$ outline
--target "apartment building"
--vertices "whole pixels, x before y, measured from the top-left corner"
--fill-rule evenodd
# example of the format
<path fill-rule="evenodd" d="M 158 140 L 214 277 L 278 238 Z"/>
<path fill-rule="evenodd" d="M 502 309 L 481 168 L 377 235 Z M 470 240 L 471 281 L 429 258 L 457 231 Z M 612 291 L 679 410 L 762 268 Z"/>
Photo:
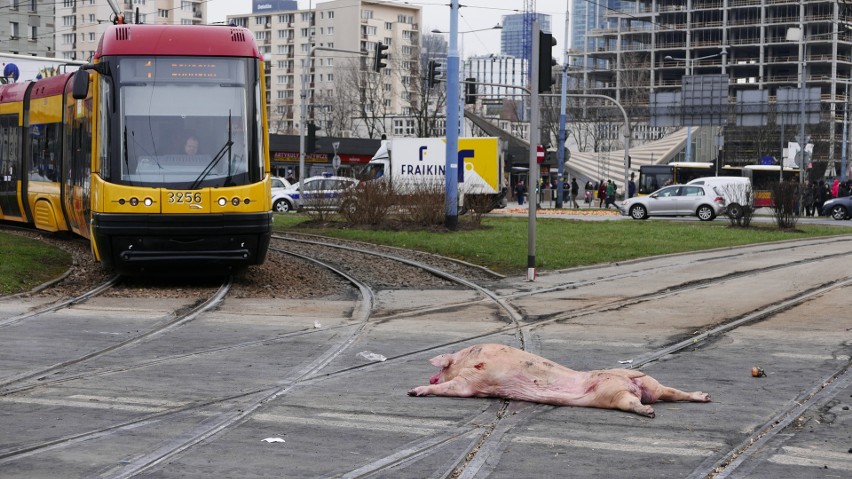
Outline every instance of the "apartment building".
<path fill-rule="evenodd" d="M 87 60 L 92 57 L 102 34 L 114 19 L 114 12 L 105 0 L 52 0 L 56 10 L 55 17 L 56 27 L 54 40 L 57 57 L 66 59 Z M 148 24 L 169 24 L 199 25 L 207 23 L 206 0 L 113 0 L 123 14 L 128 23 L 137 21 Z"/>
<path fill-rule="evenodd" d="M 608 95 L 628 106 L 637 114 L 647 107 L 653 92 L 680 89 L 683 75 L 729 74 L 729 100 L 732 112 L 739 92 L 750 90 L 766 90 L 770 104 L 775 105 L 780 88 L 798 88 L 802 77 L 807 88 L 818 87 L 821 92 L 822 111 L 820 125 L 808 125 L 806 134 L 814 144 L 814 161 L 831 164 L 840 157 L 843 112 L 847 101 L 847 87 L 852 76 L 852 32 L 849 28 L 847 1 L 791 0 L 621 0 L 618 8 L 607 10 L 602 25 L 586 30 L 587 45 L 594 45 L 594 51 L 573 52 L 579 66 L 571 71 L 583 92 Z M 779 136 L 793 139 L 799 126 L 779 124 L 773 116 L 773 105 L 765 128 L 734 128 L 736 115 L 729 115 L 729 127 L 724 129 L 726 162 L 738 164 L 754 163 L 762 154 L 778 154 Z"/>
<path fill-rule="evenodd" d="M 16 54 L 49 57 L 54 57 L 53 41 L 55 0 L 10 0 L 0 8 L 0 51 Z"/>
<path fill-rule="evenodd" d="M 420 30 L 421 7 L 367 0 L 334 0 L 316 4 L 311 10 L 283 10 L 228 16 L 229 23 L 252 30 L 262 52 L 268 57 L 266 77 L 271 133 L 297 134 L 300 129 L 302 78 L 306 74 L 305 92 L 306 118 L 319 126 L 322 136 L 376 136 L 391 129 L 392 118 L 411 114 L 411 104 L 416 102 L 421 88 Z M 377 43 L 389 45 L 387 67 L 376 73 L 373 64 Z M 316 50 L 312 63 L 308 57 L 314 47 L 346 51 Z"/>

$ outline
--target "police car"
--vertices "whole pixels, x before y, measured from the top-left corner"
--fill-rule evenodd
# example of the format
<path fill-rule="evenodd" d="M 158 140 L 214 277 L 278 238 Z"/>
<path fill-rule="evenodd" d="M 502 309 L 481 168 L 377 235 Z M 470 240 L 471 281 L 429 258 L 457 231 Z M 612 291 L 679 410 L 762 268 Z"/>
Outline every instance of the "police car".
<path fill-rule="evenodd" d="M 358 181 L 352 178 L 335 176 L 316 176 L 303 179 L 304 195 L 299 189 L 299 183 L 295 182 L 289 187 L 273 193 L 272 202 L 274 212 L 285 212 L 293 210 L 312 209 L 338 209 L 342 198 L 343 192 L 357 185 Z"/>

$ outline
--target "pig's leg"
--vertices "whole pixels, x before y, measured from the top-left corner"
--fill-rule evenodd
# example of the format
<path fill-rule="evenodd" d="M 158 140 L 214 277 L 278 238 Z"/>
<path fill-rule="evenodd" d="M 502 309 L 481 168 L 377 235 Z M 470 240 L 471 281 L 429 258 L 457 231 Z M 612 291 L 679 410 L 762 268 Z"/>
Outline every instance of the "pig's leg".
<path fill-rule="evenodd" d="M 437 384 L 432 384 L 428 386 L 420 386 L 408 391 L 408 396 L 425 396 L 430 395 L 456 397 L 472 397 L 474 394 L 467 381 L 457 377 L 452 380 Z"/>
<path fill-rule="evenodd" d="M 662 386 L 662 391 L 660 395 L 660 400 L 667 401 L 681 401 L 704 402 L 711 402 L 710 394 L 699 391 L 689 392 L 682 391 L 674 388 Z"/>
<path fill-rule="evenodd" d="M 631 412 L 652 418 L 655 417 L 654 409 L 650 406 L 642 404 L 640 398 L 628 391 L 623 391 L 616 394 L 614 401 L 613 407 L 622 411 Z"/>
<path fill-rule="evenodd" d="M 650 395 L 651 403 L 658 400 L 667 401 L 673 401 L 710 402 L 710 395 L 706 393 L 698 391 L 694 392 L 687 392 L 661 385 L 660 383 L 651 377 L 646 375 L 636 379 L 641 381 L 644 392 Z"/>

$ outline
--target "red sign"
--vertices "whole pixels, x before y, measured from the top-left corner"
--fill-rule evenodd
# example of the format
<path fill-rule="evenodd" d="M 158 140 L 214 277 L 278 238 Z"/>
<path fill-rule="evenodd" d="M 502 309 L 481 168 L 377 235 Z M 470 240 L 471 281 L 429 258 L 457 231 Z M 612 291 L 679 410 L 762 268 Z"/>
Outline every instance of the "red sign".
<path fill-rule="evenodd" d="M 536 157 L 537 159 L 537 163 L 541 164 L 544 161 L 545 155 L 544 147 L 541 145 L 537 145 L 537 153 Z"/>

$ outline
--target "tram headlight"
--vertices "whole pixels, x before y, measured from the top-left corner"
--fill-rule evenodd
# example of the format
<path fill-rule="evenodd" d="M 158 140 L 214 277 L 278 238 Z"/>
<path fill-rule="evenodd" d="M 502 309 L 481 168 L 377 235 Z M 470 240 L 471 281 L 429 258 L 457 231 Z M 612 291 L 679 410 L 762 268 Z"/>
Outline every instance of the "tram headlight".
<path fill-rule="evenodd" d="M 221 197 L 218 199 L 218 203 L 220 207 L 222 207 L 226 206 L 227 202 L 227 200 L 225 197 Z"/>
<path fill-rule="evenodd" d="M 130 205 L 134 207 L 138 206 L 139 202 L 139 201 L 136 197 L 132 197 L 129 201 Z"/>
<path fill-rule="evenodd" d="M 238 207 L 240 203 L 240 199 L 237 197 L 233 197 L 231 201 L 232 205 L 236 207 L 237 205 Z"/>
<path fill-rule="evenodd" d="M 146 207 L 148 207 L 152 206 L 153 202 L 153 199 L 149 197 L 147 198 L 145 198 L 143 202 Z"/>

